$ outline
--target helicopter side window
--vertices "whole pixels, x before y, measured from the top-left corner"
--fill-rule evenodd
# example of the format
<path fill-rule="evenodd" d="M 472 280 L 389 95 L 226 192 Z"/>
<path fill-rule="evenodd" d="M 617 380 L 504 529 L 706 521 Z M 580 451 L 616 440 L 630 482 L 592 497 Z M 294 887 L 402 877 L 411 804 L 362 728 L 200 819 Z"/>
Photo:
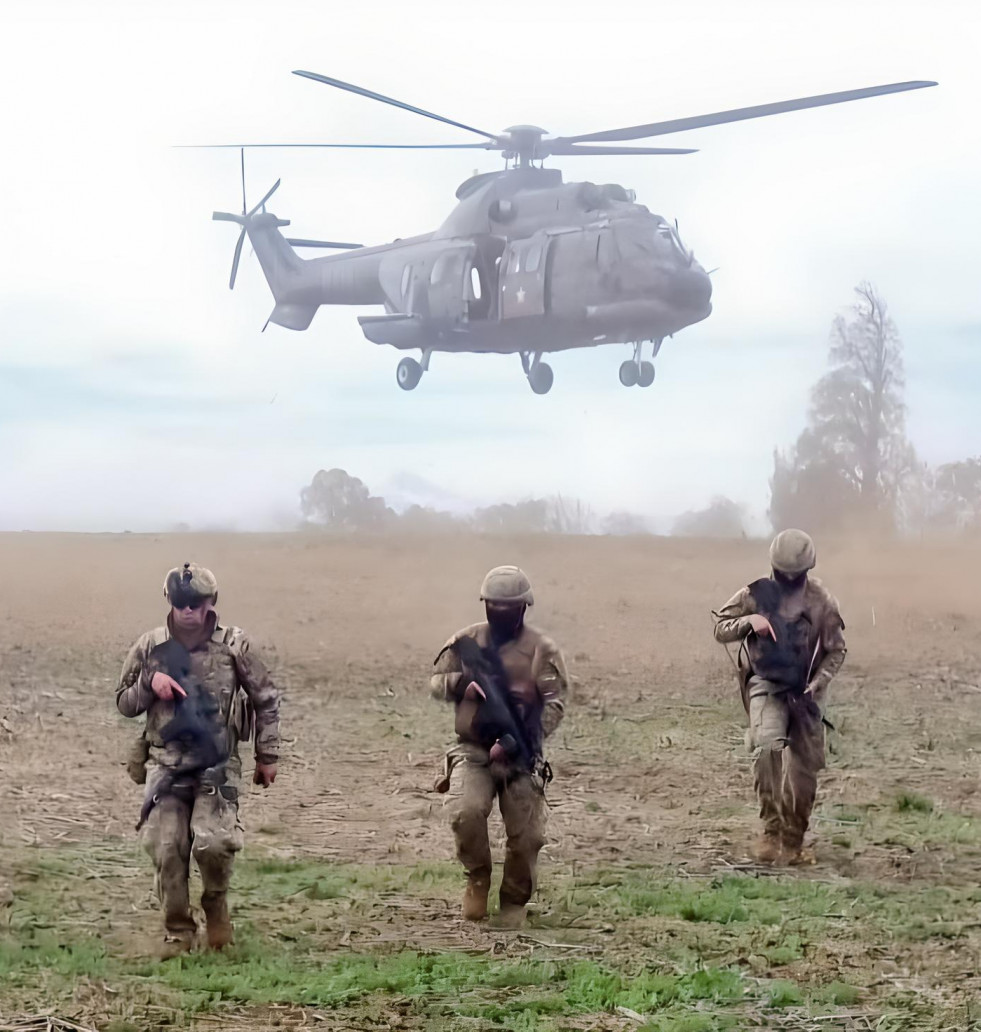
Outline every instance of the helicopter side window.
<path fill-rule="evenodd" d="M 407 264 L 404 268 L 401 281 L 401 295 L 403 300 L 407 299 L 410 281 L 411 271 L 411 266 Z"/>
<path fill-rule="evenodd" d="M 534 273 L 538 271 L 541 261 L 542 253 L 542 249 L 541 245 L 535 245 L 529 250 L 525 267 L 525 272 L 530 273 Z"/>
<path fill-rule="evenodd" d="M 509 275 L 519 273 L 521 270 L 521 256 L 519 251 L 513 250 L 510 255 L 508 265 L 507 274 Z"/>
<path fill-rule="evenodd" d="M 482 294 L 479 269 L 475 266 L 472 266 L 470 272 L 470 282 L 472 299 L 480 301 Z"/>

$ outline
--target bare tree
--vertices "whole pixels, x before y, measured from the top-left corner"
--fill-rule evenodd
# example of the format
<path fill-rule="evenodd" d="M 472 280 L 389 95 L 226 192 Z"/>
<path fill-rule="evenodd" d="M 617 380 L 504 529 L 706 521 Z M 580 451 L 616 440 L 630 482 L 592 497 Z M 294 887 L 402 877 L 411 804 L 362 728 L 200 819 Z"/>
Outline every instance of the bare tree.
<path fill-rule="evenodd" d="M 590 506 L 578 499 L 567 499 L 560 495 L 547 499 L 547 528 L 550 533 L 580 535 L 591 534 L 595 527 L 595 517 Z"/>
<path fill-rule="evenodd" d="M 847 315 L 839 315 L 833 323 L 829 356 L 830 369 L 812 389 L 808 425 L 787 457 L 776 453 L 770 514 L 775 529 L 798 524 L 821 529 L 852 521 L 896 527 L 902 491 L 915 466 L 915 455 L 905 433 L 904 376 L 901 339 L 886 306 L 871 284 L 865 281 L 854 290 L 858 298 Z"/>

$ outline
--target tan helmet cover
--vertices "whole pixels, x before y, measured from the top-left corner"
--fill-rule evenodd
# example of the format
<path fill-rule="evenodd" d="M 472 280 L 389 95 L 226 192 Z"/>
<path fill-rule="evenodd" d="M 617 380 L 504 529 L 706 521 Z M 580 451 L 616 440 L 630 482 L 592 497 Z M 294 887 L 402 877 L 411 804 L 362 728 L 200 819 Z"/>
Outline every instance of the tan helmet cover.
<path fill-rule="evenodd" d="M 164 596 L 173 606 L 178 596 L 195 596 L 217 600 L 218 589 L 217 580 L 209 569 L 187 561 L 181 568 L 175 568 L 168 572 L 164 582 L 163 591 Z"/>
<path fill-rule="evenodd" d="M 497 567 L 488 572 L 483 581 L 480 591 L 480 600 L 488 602 L 513 603 L 522 603 L 529 606 L 534 605 L 534 597 L 529 579 L 519 567 L 511 565 Z"/>
<path fill-rule="evenodd" d="M 799 529 L 787 529 L 778 534 L 771 543 L 769 555 L 771 567 L 776 571 L 791 577 L 795 577 L 810 570 L 815 566 L 816 554 L 814 543 L 809 535 Z"/>

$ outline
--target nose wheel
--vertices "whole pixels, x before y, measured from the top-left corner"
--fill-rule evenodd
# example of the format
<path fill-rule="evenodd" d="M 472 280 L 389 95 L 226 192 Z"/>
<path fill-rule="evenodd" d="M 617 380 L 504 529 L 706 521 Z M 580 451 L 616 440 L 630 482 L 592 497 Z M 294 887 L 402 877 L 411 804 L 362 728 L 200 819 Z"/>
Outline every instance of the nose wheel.
<path fill-rule="evenodd" d="M 634 357 L 623 362 L 619 368 L 619 379 L 621 384 L 626 387 L 638 386 L 646 388 L 654 383 L 656 372 L 653 362 L 641 359 L 642 342 L 634 344 Z M 653 357 L 657 356 L 662 342 L 658 339 L 654 344 L 654 352 Z"/>

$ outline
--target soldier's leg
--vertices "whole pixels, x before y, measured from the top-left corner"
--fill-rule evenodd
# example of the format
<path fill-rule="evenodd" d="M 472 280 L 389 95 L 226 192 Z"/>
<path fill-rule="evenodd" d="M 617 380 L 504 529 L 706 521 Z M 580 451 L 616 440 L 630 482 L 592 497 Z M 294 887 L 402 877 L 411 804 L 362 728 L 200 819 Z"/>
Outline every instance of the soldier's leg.
<path fill-rule="evenodd" d="M 749 698 L 749 742 L 755 753 L 754 785 L 764 826 L 763 836 L 756 848 L 757 858 L 764 862 L 771 862 L 779 858 L 781 851 L 781 835 L 783 827 L 782 803 L 784 770 L 784 752 L 788 745 L 788 714 L 786 701 L 782 694 L 774 694 L 768 682 L 753 678 L 750 683 Z"/>
<path fill-rule="evenodd" d="M 200 788 L 195 799 L 191 821 L 192 851 L 201 873 L 203 889 L 201 902 L 206 918 L 208 944 L 211 948 L 219 949 L 233 941 L 233 930 L 228 913 L 227 896 L 235 855 L 244 845 L 244 830 L 239 820 L 236 785 L 229 794 L 236 797 L 229 799 L 212 786 Z"/>
<path fill-rule="evenodd" d="M 531 775 L 521 774 L 508 783 L 500 795 L 500 806 L 507 836 L 506 854 L 500 896 L 502 924 L 519 925 L 523 922 L 525 907 L 535 889 L 538 854 L 545 843 L 546 808 L 543 791 L 538 778 Z"/>
<path fill-rule="evenodd" d="M 466 872 L 467 882 L 463 903 L 462 914 L 466 920 L 480 920 L 486 917 L 492 865 L 487 823 L 496 793 L 496 786 L 487 764 L 467 758 L 458 767 L 459 791 L 452 797 L 451 808 L 452 815 L 451 824 L 455 838 L 457 855 Z"/>
<path fill-rule="evenodd" d="M 191 806 L 189 802 L 169 793 L 156 804 L 141 832 L 144 847 L 153 860 L 155 868 L 155 889 L 163 911 L 165 928 L 164 955 L 175 955 L 193 948 L 196 926 L 190 910 L 188 884 L 190 849 L 190 822 Z"/>
<path fill-rule="evenodd" d="M 786 752 L 783 791 L 781 806 L 783 816 L 782 839 L 783 850 L 788 862 L 795 864 L 813 862 L 813 855 L 802 848 L 816 796 L 818 772 L 825 766 L 825 741 L 824 728 L 817 711 L 807 711 L 803 702 L 799 702 L 791 716 L 788 748 Z"/>

